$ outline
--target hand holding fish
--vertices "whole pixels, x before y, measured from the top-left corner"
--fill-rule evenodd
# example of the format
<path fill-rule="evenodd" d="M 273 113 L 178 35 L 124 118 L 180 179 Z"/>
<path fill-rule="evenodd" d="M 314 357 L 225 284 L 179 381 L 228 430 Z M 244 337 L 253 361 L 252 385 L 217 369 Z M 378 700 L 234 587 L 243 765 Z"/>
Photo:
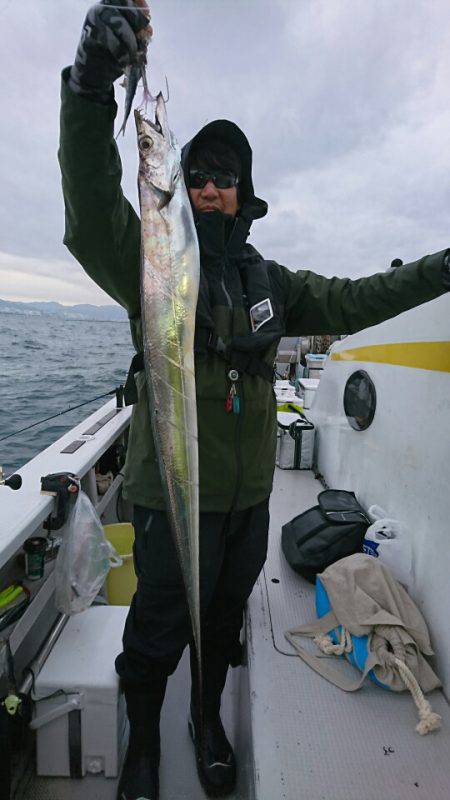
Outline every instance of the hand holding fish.
<path fill-rule="evenodd" d="M 150 22 L 150 14 L 146 0 L 102 0 L 90 8 L 86 17 L 76 55 L 75 62 L 71 69 L 69 84 L 73 91 L 99 102 L 108 103 L 111 98 L 113 82 L 141 58 L 145 59 L 145 50 L 153 32 Z"/>

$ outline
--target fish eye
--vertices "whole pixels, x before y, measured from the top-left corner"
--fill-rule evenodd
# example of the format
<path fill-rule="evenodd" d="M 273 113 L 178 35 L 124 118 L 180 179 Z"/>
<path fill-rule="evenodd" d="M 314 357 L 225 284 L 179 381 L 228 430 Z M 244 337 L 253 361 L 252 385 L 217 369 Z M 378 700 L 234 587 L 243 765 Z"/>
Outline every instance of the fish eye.
<path fill-rule="evenodd" d="M 153 146 L 153 141 L 149 136 L 145 136 L 140 139 L 139 145 L 141 149 L 141 150 L 146 151 L 150 150 Z"/>

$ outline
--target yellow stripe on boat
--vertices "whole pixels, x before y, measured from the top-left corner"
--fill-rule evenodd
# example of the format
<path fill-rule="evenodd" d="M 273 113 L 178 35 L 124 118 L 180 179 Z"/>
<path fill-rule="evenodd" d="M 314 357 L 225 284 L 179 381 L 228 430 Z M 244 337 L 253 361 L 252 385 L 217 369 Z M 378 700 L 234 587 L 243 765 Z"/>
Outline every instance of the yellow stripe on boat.
<path fill-rule="evenodd" d="M 435 371 L 450 372 L 450 341 L 432 341 L 428 342 L 420 341 L 421 342 L 392 343 L 366 346 L 332 353 L 331 360 L 338 361 L 347 361 L 381 363 Z"/>

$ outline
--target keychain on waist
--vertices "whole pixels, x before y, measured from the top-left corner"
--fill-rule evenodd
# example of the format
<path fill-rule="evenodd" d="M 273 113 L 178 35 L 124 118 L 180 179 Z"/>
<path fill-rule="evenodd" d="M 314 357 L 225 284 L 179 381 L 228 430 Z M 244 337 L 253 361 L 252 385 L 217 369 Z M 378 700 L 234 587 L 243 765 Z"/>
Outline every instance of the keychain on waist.
<path fill-rule="evenodd" d="M 228 414 L 232 412 L 236 414 L 240 413 L 240 399 L 237 393 L 236 383 L 239 378 L 239 373 L 236 369 L 231 369 L 228 373 L 228 377 L 231 382 L 231 386 L 226 399 L 225 409 Z"/>

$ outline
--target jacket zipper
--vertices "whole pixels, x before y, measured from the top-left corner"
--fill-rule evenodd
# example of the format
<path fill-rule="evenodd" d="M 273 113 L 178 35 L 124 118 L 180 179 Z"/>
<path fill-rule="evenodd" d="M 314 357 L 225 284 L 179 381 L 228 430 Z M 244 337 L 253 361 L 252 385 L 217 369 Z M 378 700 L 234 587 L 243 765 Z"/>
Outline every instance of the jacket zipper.
<path fill-rule="evenodd" d="M 240 491 L 242 479 L 242 463 L 241 440 L 242 421 L 244 406 L 244 395 L 243 378 L 242 376 L 239 386 L 240 408 L 239 414 L 235 415 L 237 416 L 235 437 L 236 469 L 236 481 L 235 490 L 230 510 L 234 512 Z"/>
<path fill-rule="evenodd" d="M 235 441 L 236 471 L 236 480 L 235 489 L 231 506 L 230 511 L 234 511 L 240 491 L 242 478 L 241 432 L 243 409 L 243 380 L 239 383 L 240 389 L 240 410 L 237 416 L 236 424 Z M 234 334 L 233 326 L 234 318 L 234 309 L 231 297 L 225 285 L 225 270 L 229 263 L 226 254 L 221 274 L 221 286 L 228 303 L 232 315 L 231 320 L 231 338 Z M 233 364 L 229 364 L 227 369 L 233 368 Z"/>
<path fill-rule="evenodd" d="M 226 256 L 225 257 L 224 262 L 221 273 L 221 286 L 223 290 L 227 300 L 229 308 L 233 311 L 233 306 L 231 297 L 226 287 L 224 275 L 226 266 L 228 266 L 228 260 Z M 231 331 L 232 336 L 234 331 Z M 232 320 L 232 326 L 233 324 L 233 318 Z"/>

